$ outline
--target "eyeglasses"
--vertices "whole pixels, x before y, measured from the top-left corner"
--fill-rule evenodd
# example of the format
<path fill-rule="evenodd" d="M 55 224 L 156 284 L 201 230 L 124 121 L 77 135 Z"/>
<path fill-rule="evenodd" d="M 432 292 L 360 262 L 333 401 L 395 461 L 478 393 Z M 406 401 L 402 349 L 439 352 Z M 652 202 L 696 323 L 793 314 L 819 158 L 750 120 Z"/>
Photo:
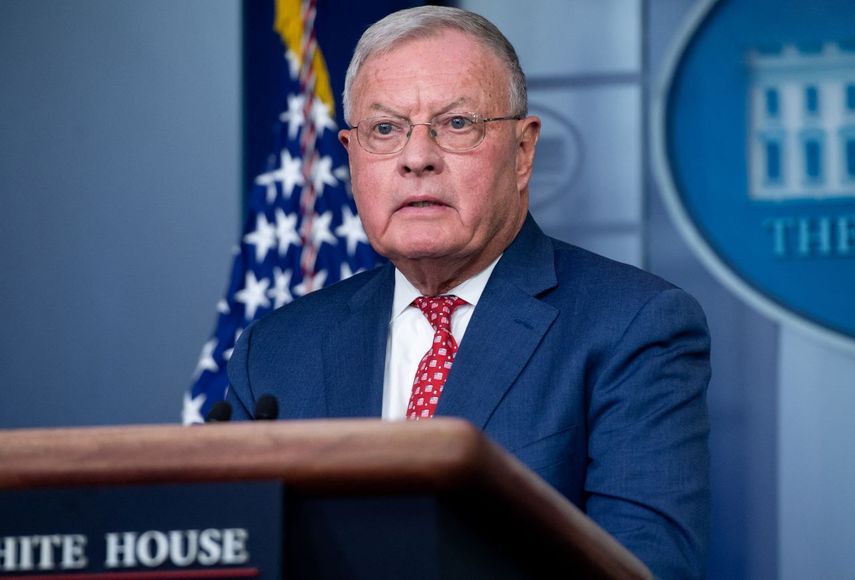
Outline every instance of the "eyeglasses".
<path fill-rule="evenodd" d="M 467 151 L 475 148 L 483 142 L 486 132 L 486 123 L 498 121 L 523 119 L 521 115 L 483 118 L 473 113 L 448 112 L 437 116 L 426 123 L 413 123 L 405 118 L 390 116 L 381 116 L 364 119 L 352 127 L 356 132 L 358 142 L 366 151 L 376 154 L 391 154 L 399 152 L 404 149 L 415 127 L 421 125 L 428 126 L 428 136 L 443 150 L 454 153 Z"/>

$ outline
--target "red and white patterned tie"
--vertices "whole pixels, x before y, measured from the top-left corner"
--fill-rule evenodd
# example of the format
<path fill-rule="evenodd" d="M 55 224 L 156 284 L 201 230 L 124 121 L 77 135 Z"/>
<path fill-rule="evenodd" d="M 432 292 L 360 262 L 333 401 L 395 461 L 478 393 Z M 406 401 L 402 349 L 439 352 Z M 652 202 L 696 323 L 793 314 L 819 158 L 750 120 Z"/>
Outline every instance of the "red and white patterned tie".
<path fill-rule="evenodd" d="M 451 332 L 451 318 L 454 311 L 459 305 L 468 304 L 464 299 L 451 295 L 417 298 L 411 303 L 422 311 L 435 331 L 432 346 L 420 361 L 414 380 L 412 392 L 407 411 L 407 420 L 418 420 L 432 417 L 434 413 L 457 351 L 458 346 Z"/>

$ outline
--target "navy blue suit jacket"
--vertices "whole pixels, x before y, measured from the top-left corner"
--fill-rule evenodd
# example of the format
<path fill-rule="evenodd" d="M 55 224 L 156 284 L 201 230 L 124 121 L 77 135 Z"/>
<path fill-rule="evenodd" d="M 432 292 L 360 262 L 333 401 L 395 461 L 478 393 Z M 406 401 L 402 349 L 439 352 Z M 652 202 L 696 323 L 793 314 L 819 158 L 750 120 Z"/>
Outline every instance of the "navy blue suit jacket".
<path fill-rule="evenodd" d="M 708 425 L 705 394 L 709 378 L 709 340 L 704 315 L 692 297 L 657 277 L 545 236 L 529 215 L 523 229 L 499 261 L 475 309 L 435 413 L 467 419 L 516 456 L 590 516 L 649 566 L 657 577 L 689 578 L 703 575 L 709 518 Z M 243 332 L 229 363 L 230 386 L 228 397 L 238 417 L 249 417 L 255 398 L 268 392 L 278 397 L 282 418 L 378 417 L 381 413 L 385 358 L 394 284 L 394 268 L 387 265 L 303 297 L 269 315 Z"/>

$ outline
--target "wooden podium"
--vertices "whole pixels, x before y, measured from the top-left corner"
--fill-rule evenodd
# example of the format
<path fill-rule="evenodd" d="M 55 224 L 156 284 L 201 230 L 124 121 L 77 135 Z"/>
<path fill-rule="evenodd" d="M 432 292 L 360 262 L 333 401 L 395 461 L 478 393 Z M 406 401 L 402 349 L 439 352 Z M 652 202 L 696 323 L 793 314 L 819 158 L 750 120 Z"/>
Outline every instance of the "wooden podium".
<path fill-rule="evenodd" d="M 651 578 L 645 566 L 591 520 L 517 460 L 463 420 L 438 418 L 421 422 L 387 422 L 364 420 L 230 423 L 189 427 L 147 426 L 0 431 L 0 490 L 39 489 L 221 482 L 281 481 L 284 489 L 282 568 L 285 578 Z"/>

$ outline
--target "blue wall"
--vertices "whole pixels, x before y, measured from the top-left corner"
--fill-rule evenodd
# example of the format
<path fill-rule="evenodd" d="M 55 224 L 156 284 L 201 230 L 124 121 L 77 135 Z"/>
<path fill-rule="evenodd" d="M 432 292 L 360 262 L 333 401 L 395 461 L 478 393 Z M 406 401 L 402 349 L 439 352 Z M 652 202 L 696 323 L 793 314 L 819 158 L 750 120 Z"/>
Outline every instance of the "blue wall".
<path fill-rule="evenodd" d="M 190 382 L 198 353 L 213 324 L 216 303 L 225 286 L 231 247 L 239 230 L 239 6 L 237 0 L 119 0 L 55 1 L 3 0 L 0 4 L 0 185 L 2 208 L 0 215 L 0 319 L 3 329 L 0 339 L 0 427 L 9 427 L 179 421 L 183 390 Z"/>

